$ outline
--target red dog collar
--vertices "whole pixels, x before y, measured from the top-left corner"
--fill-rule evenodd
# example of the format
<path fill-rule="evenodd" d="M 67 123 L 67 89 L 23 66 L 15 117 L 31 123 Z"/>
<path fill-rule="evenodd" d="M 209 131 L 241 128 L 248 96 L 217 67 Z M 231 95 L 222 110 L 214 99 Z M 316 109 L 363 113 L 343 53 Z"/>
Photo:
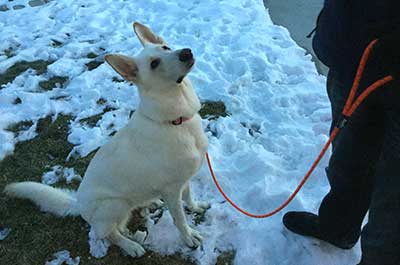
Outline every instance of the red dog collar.
<path fill-rule="evenodd" d="M 190 120 L 193 117 L 187 118 L 189 117 L 182 117 L 182 116 L 178 118 L 177 119 L 170 122 L 172 124 L 176 126 L 180 125 L 185 122 Z"/>

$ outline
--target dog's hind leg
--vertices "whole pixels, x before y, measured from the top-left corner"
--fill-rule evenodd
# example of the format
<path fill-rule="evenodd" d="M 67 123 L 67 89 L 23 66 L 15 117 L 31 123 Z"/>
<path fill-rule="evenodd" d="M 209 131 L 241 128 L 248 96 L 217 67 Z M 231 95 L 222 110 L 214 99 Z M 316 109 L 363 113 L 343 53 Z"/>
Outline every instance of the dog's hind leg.
<path fill-rule="evenodd" d="M 182 202 L 182 192 L 176 192 L 176 190 L 180 190 L 180 188 L 172 189 L 171 188 L 170 192 L 163 192 L 163 198 L 170 212 L 176 226 L 180 232 L 186 244 L 190 247 L 195 248 L 201 245 L 203 239 L 199 232 L 189 227 L 186 220 L 183 209 Z"/>
<path fill-rule="evenodd" d="M 191 192 L 190 184 L 191 183 L 187 182 L 183 191 L 183 192 L 182 196 L 184 201 L 186 204 L 188 210 L 194 213 L 201 214 L 203 214 L 206 210 L 210 208 L 210 204 L 206 202 L 197 202 L 193 200 Z"/>
<path fill-rule="evenodd" d="M 111 199 L 102 201 L 90 219 L 90 223 L 92 227 L 93 227 L 97 237 L 102 238 L 106 238 L 112 243 L 118 246 L 124 250 L 129 255 L 133 257 L 139 257 L 144 255 L 145 251 L 141 245 L 131 240 L 125 236 L 121 233 L 120 229 L 125 226 L 129 219 L 130 215 L 131 208 L 127 202 L 123 200 L 115 199 Z"/>

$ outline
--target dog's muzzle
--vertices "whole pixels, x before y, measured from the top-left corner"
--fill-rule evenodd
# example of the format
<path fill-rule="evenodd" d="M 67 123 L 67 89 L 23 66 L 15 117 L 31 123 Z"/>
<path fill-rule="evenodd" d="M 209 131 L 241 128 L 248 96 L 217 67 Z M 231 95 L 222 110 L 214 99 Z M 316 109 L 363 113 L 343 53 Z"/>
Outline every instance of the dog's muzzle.
<path fill-rule="evenodd" d="M 185 48 L 180 51 L 178 55 L 180 61 L 184 63 L 188 69 L 188 73 L 190 70 L 193 66 L 195 62 L 191 49 Z M 186 75 L 186 74 L 179 77 L 176 82 L 179 84 L 180 83 L 181 83 Z"/>
<path fill-rule="evenodd" d="M 192 60 L 193 60 L 193 55 L 190 49 L 186 48 L 184 49 L 182 49 L 179 54 L 179 60 L 182 62 L 188 62 Z"/>

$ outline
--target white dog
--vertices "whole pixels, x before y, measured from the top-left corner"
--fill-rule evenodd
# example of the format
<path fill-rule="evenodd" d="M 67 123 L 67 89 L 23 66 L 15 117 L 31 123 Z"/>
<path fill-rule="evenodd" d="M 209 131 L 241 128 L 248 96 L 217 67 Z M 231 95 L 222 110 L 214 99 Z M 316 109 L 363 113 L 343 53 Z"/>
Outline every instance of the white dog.
<path fill-rule="evenodd" d="M 126 236 L 127 226 L 132 209 L 147 205 L 155 200 L 163 199 L 171 214 L 175 224 L 188 246 L 196 247 L 201 244 L 202 238 L 198 231 L 188 227 L 182 205 L 182 199 L 186 202 L 188 209 L 194 212 L 202 213 L 210 206 L 206 203 L 197 203 L 192 200 L 189 180 L 199 169 L 203 162 L 208 143 L 201 124 L 201 119 L 198 114 L 200 102 L 186 76 L 192 68 L 195 61 L 190 49 L 172 51 L 163 40 L 145 26 L 136 22 L 132 25 L 136 34 L 144 48 L 137 56 L 132 58 L 122 55 L 108 55 L 104 58 L 123 78 L 136 84 L 139 90 L 140 104 L 127 125 L 112 137 L 108 143 L 101 147 L 89 165 L 75 198 L 70 192 L 33 182 L 13 183 L 5 187 L 5 192 L 11 196 L 30 199 L 46 211 L 62 216 L 69 215 L 81 215 L 92 227 L 98 237 L 107 239 L 120 247 L 133 257 L 142 256 L 145 252 L 141 245 Z"/>

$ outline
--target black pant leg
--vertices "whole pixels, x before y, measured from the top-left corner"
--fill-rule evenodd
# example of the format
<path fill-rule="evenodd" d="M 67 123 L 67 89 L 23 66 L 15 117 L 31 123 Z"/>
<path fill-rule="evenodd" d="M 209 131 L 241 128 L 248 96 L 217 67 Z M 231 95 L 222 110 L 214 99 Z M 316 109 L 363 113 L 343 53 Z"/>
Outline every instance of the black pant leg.
<path fill-rule="evenodd" d="M 362 233 L 362 265 L 400 265 L 400 102 L 400 94 L 399 87 L 389 87 L 387 93 L 383 92 L 381 102 L 385 109 L 384 121 L 385 133 L 382 151 L 374 180 L 374 190 L 373 190 L 368 223 L 365 227 Z"/>
<path fill-rule="evenodd" d="M 324 236 L 333 240 L 344 240 L 347 242 L 356 242 L 360 236 L 362 222 L 370 203 L 372 187 L 372 177 L 375 172 L 375 167 L 381 150 L 383 134 L 381 115 L 382 110 L 377 106 L 373 97 L 370 97 L 351 118 L 347 126 L 341 132 L 335 141 L 333 147 L 333 151 L 327 172 L 329 181 L 331 187 L 330 192 L 326 195 L 321 204 L 319 211 L 320 226 L 321 232 Z M 346 101 L 351 84 L 341 83 L 339 77 L 333 73 L 329 73 L 332 75 L 328 78 L 328 90 L 333 112 L 333 127 L 341 116 L 341 112 Z"/>
<path fill-rule="evenodd" d="M 330 135 L 342 116 L 342 112 L 346 102 L 350 89 L 351 83 L 341 81 L 340 78 L 336 72 L 332 70 L 329 70 L 327 78 L 327 92 L 331 105 L 332 120 L 330 128 Z M 334 150 L 338 139 L 334 139 L 332 145 L 332 149 Z"/>

